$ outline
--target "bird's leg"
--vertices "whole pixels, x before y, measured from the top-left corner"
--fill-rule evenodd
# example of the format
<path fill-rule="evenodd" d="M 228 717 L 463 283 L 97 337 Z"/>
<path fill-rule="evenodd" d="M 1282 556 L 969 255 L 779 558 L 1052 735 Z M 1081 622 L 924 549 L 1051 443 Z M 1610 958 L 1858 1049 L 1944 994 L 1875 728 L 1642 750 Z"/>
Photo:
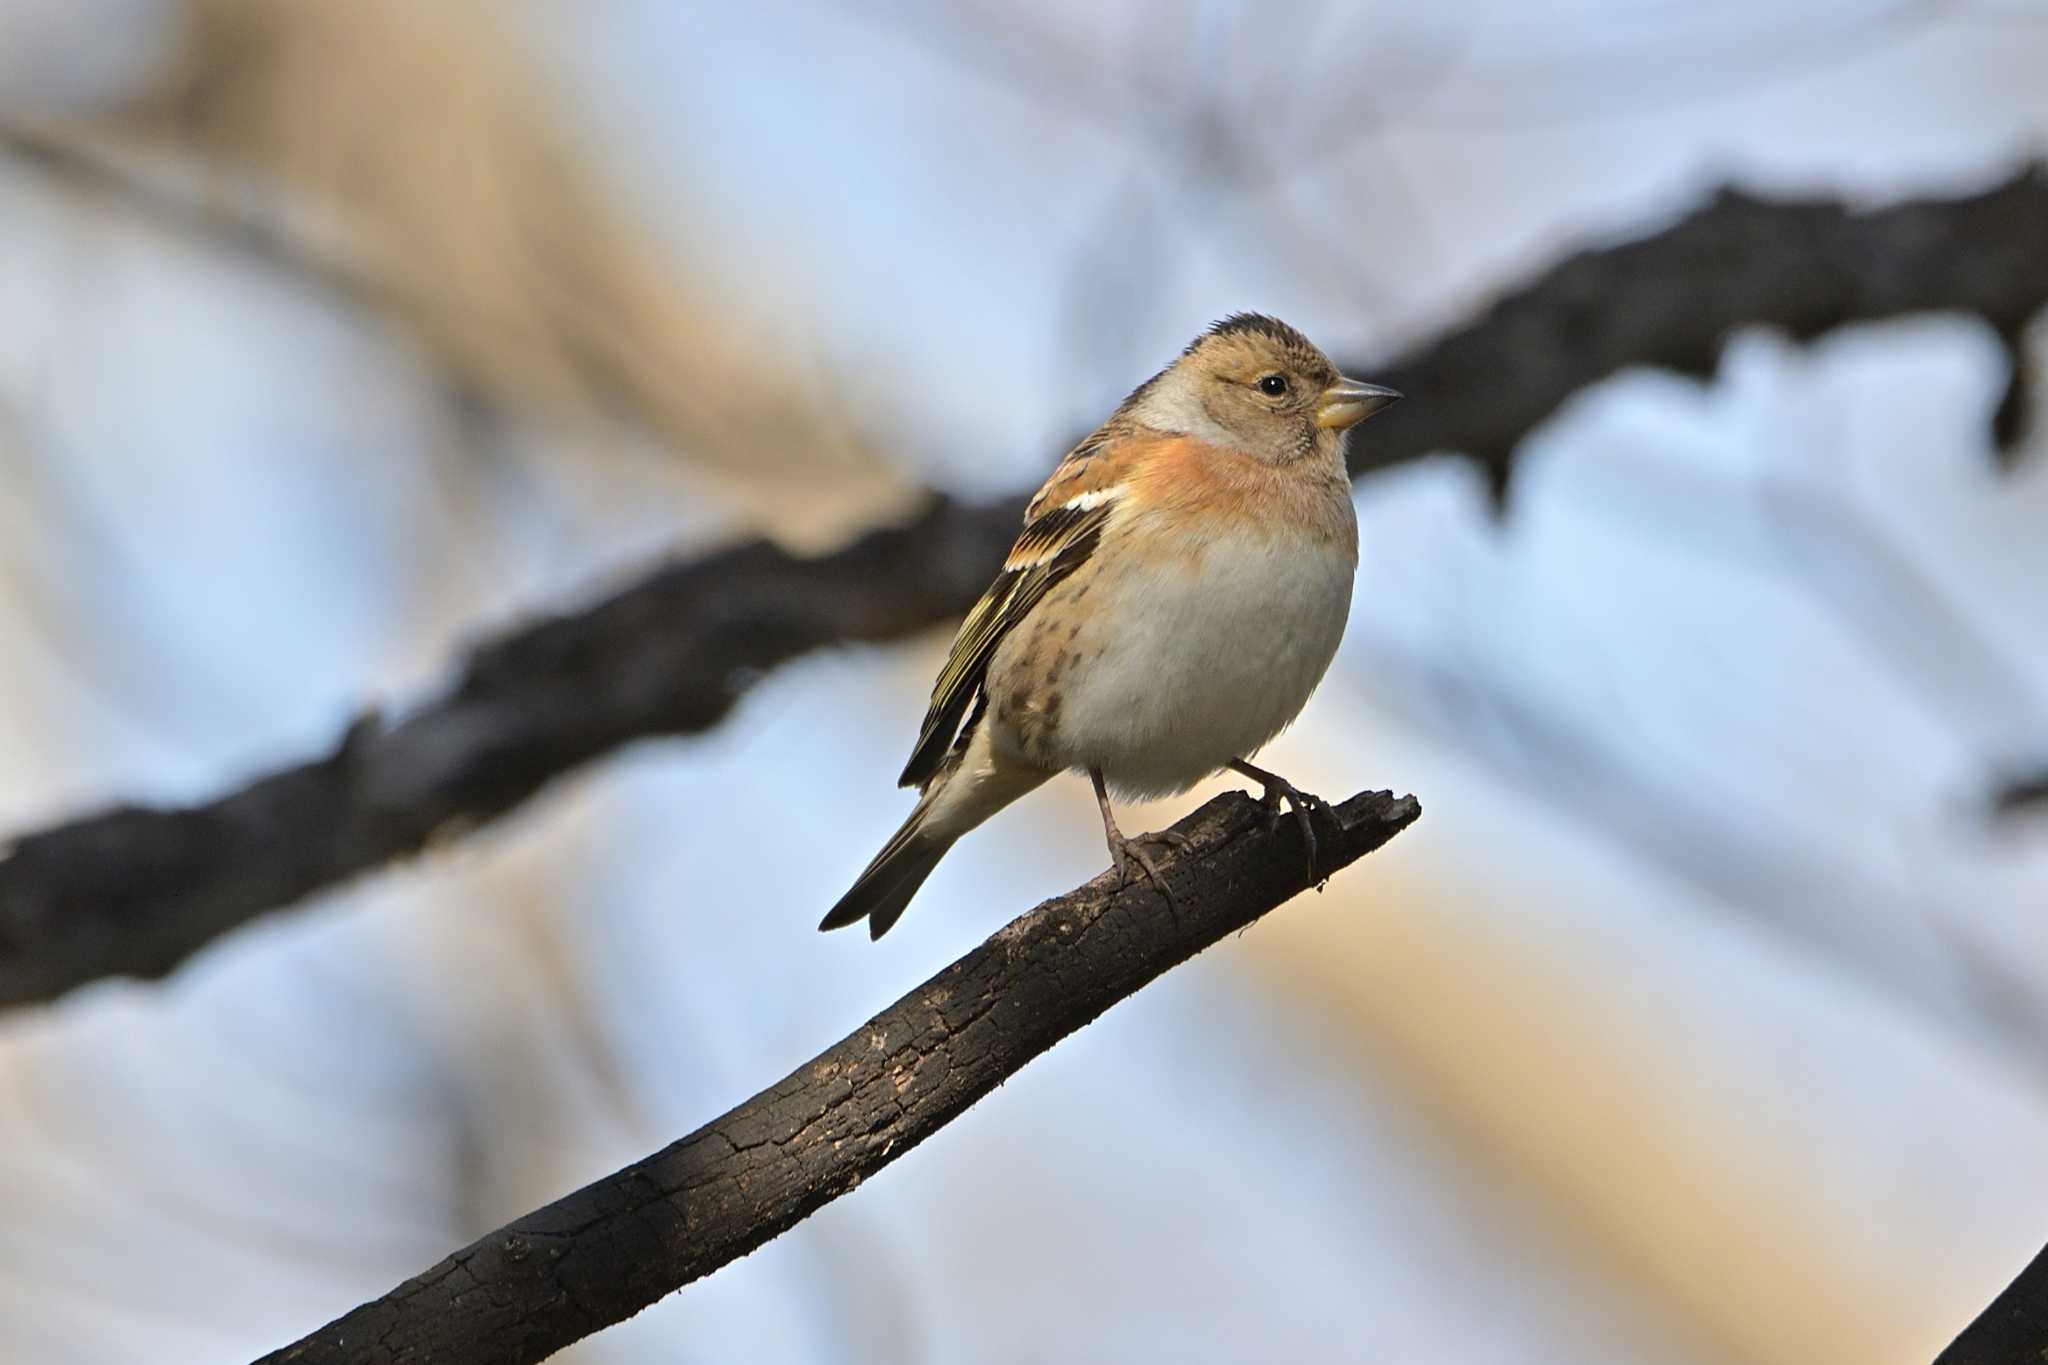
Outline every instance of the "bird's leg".
<path fill-rule="evenodd" d="M 1135 864 L 1167 903 L 1169 909 L 1178 919 L 1179 907 L 1173 891 L 1141 845 L 1146 842 L 1164 842 L 1183 848 L 1189 842 L 1186 836 L 1173 832 L 1127 838 L 1122 835 L 1115 821 L 1101 769 L 1090 769 L 1090 776 L 1102 815 L 1107 842 L 1120 883 L 1127 887 L 1131 881 L 1131 866 Z"/>
<path fill-rule="evenodd" d="M 1301 791 L 1283 778 L 1240 759 L 1232 759 L 1227 766 L 1238 773 L 1261 783 L 1263 790 L 1259 803 L 1268 811 L 1268 830 L 1277 828 L 1282 813 L 1281 808 L 1283 800 L 1291 807 L 1303 834 L 1308 856 L 1308 869 L 1311 882 L 1317 881 L 1317 840 L 1313 824 L 1312 807 L 1328 807 L 1322 798 Z"/>

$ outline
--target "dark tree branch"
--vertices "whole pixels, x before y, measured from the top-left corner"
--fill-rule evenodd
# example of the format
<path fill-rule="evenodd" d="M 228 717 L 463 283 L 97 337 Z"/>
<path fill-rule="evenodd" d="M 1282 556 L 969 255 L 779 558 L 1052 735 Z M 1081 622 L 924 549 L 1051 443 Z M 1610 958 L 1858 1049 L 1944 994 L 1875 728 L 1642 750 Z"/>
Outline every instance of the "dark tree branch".
<path fill-rule="evenodd" d="M 1847 324 L 1941 310 L 1979 315 L 2015 350 L 2028 322 L 2048 304 L 2048 167 L 2033 164 L 1990 191 L 1963 198 L 1918 200 L 1861 212 L 1832 201 L 1770 201 L 1725 189 L 1708 204 L 1660 233 L 1630 243 L 1571 256 L 1434 344 L 1366 373 L 1409 396 L 1352 444 L 1353 474 L 1439 451 L 1468 455 L 1488 469 L 1497 490 L 1506 490 L 1516 444 L 1574 393 L 1631 366 L 1652 366 L 1701 377 L 1711 376 L 1726 336 L 1743 325 L 1769 325 L 1805 341 Z M 1997 415 L 1996 433 L 2009 442 L 2022 433 L 2026 368 L 2015 355 L 2013 386 Z"/>
<path fill-rule="evenodd" d="M 2037 1365 L 2048 1358 L 2048 1249 L 2044 1249 L 2022 1270 L 2017 1278 L 1936 1358 L 1935 1365 Z"/>
<path fill-rule="evenodd" d="M 522 1365 L 542 1358 L 744 1255 L 866 1179 L 953 1119 L 1033 1058 L 1178 963 L 1253 921 L 1307 887 L 1306 844 L 1294 820 L 1273 823 L 1241 792 L 1213 800 L 1176 826 L 1194 842 L 1161 865 L 1179 905 L 1176 913 L 1144 882 L 1119 892 L 1110 873 L 1032 910 L 783 1080 L 658 1153 L 490 1233 L 381 1297 L 263 1360 L 276 1365 L 369 1365 L 422 1360 L 444 1365 Z M 1382 845 L 1420 815 L 1413 797 L 1363 794 L 1316 816 L 1321 872 L 1327 876 Z"/>
<path fill-rule="evenodd" d="M 909 527 L 875 532 L 836 554 L 808 560 L 759 541 L 665 568 L 585 612 L 536 624 L 476 651 L 452 692 L 392 725 L 366 713 L 325 759 L 267 776 L 208 805 L 186 809 L 123 807 L 20 839 L 0 862 L 0 1003 L 32 1002 L 105 974 L 161 975 L 213 937 L 261 912 L 425 847 L 431 839 L 504 814 L 551 779 L 639 737 L 707 731 L 765 671 L 822 645 L 898 639 L 965 610 L 989 581 L 988 547 L 1008 544 L 1022 503 L 978 508 L 937 504 Z"/>
<path fill-rule="evenodd" d="M 760 542 L 669 567 L 597 606 L 527 628 L 477 652 L 452 693 L 391 726 L 366 715 L 328 757 L 267 776 L 214 802 L 186 809 L 121 808 L 22 838 L 0 863 L 0 1005 L 40 1000 L 107 973 L 158 975 L 234 924 L 422 848 L 432 836 L 499 816 L 561 773 L 639 737 L 698 732 L 717 723 L 758 673 L 821 646 L 899 639 L 963 613 L 995 571 L 1017 527 L 1021 499 L 977 508 L 937 504 L 912 529 L 880 531 L 835 554 L 807 561 Z M 1634 364 L 1708 375 L 1727 332 L 1741 324 L 1773 324 L 1803 339 L 1842 324 L 1937 308 L 1978 314 L 2009 339 L 2048 301 L 2048 173 L 2034 167 L 1979 195 L 1855 212 L 1830 202 L 1769 202 L 1727 192 L 1670 228 L 1639 241 L 1575 254 L 1454 331 L 1385 365 L 1359 368 L 1411 395 L 1354 443 L 1354 473 L 1446 451 L 1478 459 L 1504 491 L 1516 444 L 1577 391 Z"/>

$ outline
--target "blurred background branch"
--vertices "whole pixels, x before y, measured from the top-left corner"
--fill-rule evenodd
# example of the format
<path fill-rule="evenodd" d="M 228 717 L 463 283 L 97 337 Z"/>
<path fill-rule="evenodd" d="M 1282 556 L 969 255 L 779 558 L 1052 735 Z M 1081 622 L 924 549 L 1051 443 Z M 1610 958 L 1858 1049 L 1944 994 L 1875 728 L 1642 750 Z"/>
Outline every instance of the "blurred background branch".
<path fill-rule="evenodd" d="M 1994 809 L 2003 817 L 2013 817 L 2048 805 L 2048 770 L 2008 780 L 1996 787 L 1993 798 Z"/>
<path fill-rule="evenodd" d="M 449 694 L 392 723 L 366 712 L 325 758 L 270 775 L 205 806 L 176 811 L 127 807 L 15 841 L 0 860 L 0 1000 L 23 1004 L 113 971 L 159 976 L 218 934 L 250 917 L 474 827 L 518 805 L 549 781 L 636 738 L 703 731 L 718 723 L 767 670 L 820 646 L 899 639 L 965 609 L 988 583 L 990 546 L 998 557 L 1013 536 L 1022 504 L 967 508 L 940 500 L 907 526 L 873 532 L 832 554 L 810 559 L 759 540 L 665 568 L 582 612 L 537 623 L 475 651 Z"/>
<path fill-rule="evenodd" d="M 1652 366 L 1703 378 L 1712 375 L 1723 342 L 1739 327 L 1764 325 L 1805 341 L 1846 325 L 1934 311 L 1967 313 L 1988 322 L 2011 352 L 2011 380 L 1993 423 L 2001 449 L 2014 449 L 2028 416 L 2024 337 L 2048 297 L 2048 172 L 2035 163 L 1985 193 L 1861 210 L 1826 200 L 1769 200 L 1728 189 L 1666 230 L 1614 247 L 1577 253 L 1522 288 L 1507 291 L 1440 341 L 1371 371 L 1413 399 L 1389 417 L 1387 438 L 1353 446 L 1353 473 L 1437 451 L 1458 452 L 1482 464 L 1498 497 L 1506 497 L 1517 443 L 1571 395 L 1630 366 Z"/>
<path fill-rule="evenodd" d="M 489 1233 L 386 1294 L 268 1357 L 273 1365 L 370 1365 L 425 1360 L 450 1365 L 536 1362 L 750 1252 L 856 1187 L 960 1115 L 1037 1056 L 1172 968 L 1305 890 L 1308 848 L 1295 821 L 1274 821 L 1242 793 L 1216 797 L 1174 827 L 1191 842 L 1159 863 L 1177 909 L 1142 882 L 1121 890 L 1110 873 L 1032 910 L 780 1081 L 661 1151 Z M 1420 816 L 1415 798 L 1382 792 L 1356 795 L 1317 817 L 1319 871 L 1335 873 L 1384 844 Z M 1104 1162 L 1131 1156 L 1104 1150 Z"/>

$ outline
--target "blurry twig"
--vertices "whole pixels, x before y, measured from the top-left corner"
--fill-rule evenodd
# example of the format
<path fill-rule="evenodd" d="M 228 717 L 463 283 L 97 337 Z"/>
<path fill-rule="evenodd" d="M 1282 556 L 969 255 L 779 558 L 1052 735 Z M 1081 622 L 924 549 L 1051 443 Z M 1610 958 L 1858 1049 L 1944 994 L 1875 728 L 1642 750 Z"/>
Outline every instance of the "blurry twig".
<path fill-rule="evenodd" d="M 2002 818 L 2012 818 L 2040 809 L 2048 809 L 2048 768 L 2028 775 L 2010 779 L 1999 785 L 1993 796 L 1993 813 Z"/>
<path fill-rule="evenodd" d="M 1265 15 L 1255 7 L 1173 16 L 1173 23 L 1141 12 L 1132 32 L 1111 52 L 1082 43 L 1026 10 L 913 2 L 861 7 L 859 16 L 958 69 L 1051 112 L 1084 116 L 1104 132 L 1136 134 L 1125 181 L 1158 195 L 1171 212 L 1151 215 L 1150 235 L 1130 234 L 1115 258 L 1156 270 L 1160 246 L 1182 233 L 1230 260 L 1252 253 L 1288 261 L 1296 275 L 1313 273 L 1316 287 L 1343 293 L 1361 314 L 1385 308 L 1389 290 L 1345 236 L 1297 210 L 1286 184 L 1387 126 L 1382 103 L 1439 78 L 1445 63 L 1423 59 L 1350 85 L 1348 93 L 1310 102 L 1302 94 L 1341 85 L 1304 71 L 1295 47 L 1258 49 Z M 1292 40 L 1321 26 L 1323 16 L 1299 13 L 1285 28 Z M 1160 60 L 1160 44 L 1175 44 L 1172 59 Z"/>
<path fill-rule="evenodd" d="M 498 1229 L 258 1365 L 359 1365 L 426 1360 L 452 1365 L 538 1361 L 753 1250 L 859 1184 L 952 1120 L 1038 1055 L 1150 981 L 1305 889 L 1304 845 L 1293 821 L 1271 824 L 1248 796 L 1232 792 L 1210 802 L 1175 827 L 1194 842 L 1164 862 L 1180 908 L 1175 913 L 1146 885 L 1119 891 L 1111 873 L 1031 911 L 778 1083 L 657 1153 Z M 1317 822 L 1323 871 L 1338 870 L 1387 842 L 1421 813 L 1413 798 L 1383 793 L 1356 795 Z"/>
<path fill-rule="evenodd" d="M 106 139 L 56 125 L 18 124 L 0 127 L 0 154 L 95 197 L 117 200 L 191 238 L 210 241 L 269 267 L 303 279 L 348 306 L 363 307 L 379 293 L 395 292 L 396 286 L 376 279 L 353 245 L 306 216 L 287 226 L 275 194 L 263 195 L 255 185 L 211 176 L 202 190 L 191 178 L 127 153 Z"/>
<path fill-rule="evenodd" d="M 1556 51 L 1522 61 L 1472 60 L 1465 65 L 1463 88 L 1479 96 L 1462 107 L 1414 101 L 1403 112 L 1408 125 L 1437 132 L 1468 132 L 1504 128 L 1553 128 L 1605 118 L 1640 117 L 1827 72 L 1909 39 L 1915 26 L 1930 25 L 1955 11 L 1955 0 L 1880 0 L 1874 4 L 1851 3 L 1837 16 L 1816 5 L 1771 13 L 1768 23 L 1717 41 L 1667 25 L 1653 42 L 1581 45 L 1568 59 Z M 1720 17 L 1714 8 L 1687 6 L 1688 13 Z"/>
<path fill-rule="evenodd" d="M 662 570 L 597 606 L 527 628 L 477 652 L 451 693 L 390 727 L 366 714 L 330 756 L 267 776 L 206 805 L 180 809 L 121 808 L 21 838 L 0 862 L 0 1004 L 42 999 L 104 974 L 164 972 L 215 935 L 258 914 L 422 848 L 436 834 L 502 815 L 553 778 L 636 738 L 708 730 L 762 671 L 829 644 L 899 639 L 964 612 L 1000 563 L 1017 526 L 1021 499 L 976 508 L 937 504 L 911 529 L 875 532 L 836 554 L 805 560 L 763 541 Z M 1518 441 L 1579 390 L 1635 364 L 1709 375 L 1724 337 L 1741 324 L 1765 324 L 1808 339 L 1836 326 L 1930 309 L 1975 312 L 2012 338 L 2048 299 L 2048 173 L 2030 166 L 2002 185 L 1965 199 L 1915 201 L 1861 213 L 1827 201 L 1773 202 L 1727 192 L 1662 233 L 1569 257 L 1450 333 L 1387 364 L 1356 367 L 1409 393 L 1351 452 L 1354 474 L 1445 451 L 1478 459 L 1503 494 Z"/>
<path fill-rule="evenodd" d="M 23 124 L 0 127 L 0 153 L 89 197 L 121 206 L 157 225 L 298 281 L 342 308 L 407 321 L 435 349 L 452 391 L 464 399 L 554 396 L 573 388 L 693 452 L 738 437 L 700 411 L 682 412 L 688 394 L 677 389 L 678 368 L 604 307 L 608 291 L 588 284 L 574 233 L 547 236 L 548 220 L 533 219 L 526 235 L 500 247 L 498 263 L 519 289 L 452 288 L 444 272 L 422 267 L 402 252 L 384 249 L 342 213 L 315 210 L 258 175 L 212 165 L 173 165 L 97 128 Z M 545 383 L 530 382 L 537 368 L 564 372 Z M 648 275 L 645 291 L 660 295 L 664 282 Z"/>

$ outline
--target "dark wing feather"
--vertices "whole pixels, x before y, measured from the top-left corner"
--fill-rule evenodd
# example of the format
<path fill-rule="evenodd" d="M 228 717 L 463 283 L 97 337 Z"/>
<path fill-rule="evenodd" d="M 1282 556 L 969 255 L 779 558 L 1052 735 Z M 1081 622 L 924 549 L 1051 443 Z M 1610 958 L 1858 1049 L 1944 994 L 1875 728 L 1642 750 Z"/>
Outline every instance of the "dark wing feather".
<path fill-rule="evenodd" d="M 965 619 L 955 639 L 947 662 L 937 680 L 914 752 L 899 779 L 901 786 L 924 785 L 938 771 L 955 739 L 963 716 L 981 689 L 993 654 L 1007 635 L 1053 587 L 1081 566 L 1093 552 L 1115 501 L 1109 497 L 1091 506 L 1060 506 L 1030 520 L 1009 554 L 1004 570 Z"/>

